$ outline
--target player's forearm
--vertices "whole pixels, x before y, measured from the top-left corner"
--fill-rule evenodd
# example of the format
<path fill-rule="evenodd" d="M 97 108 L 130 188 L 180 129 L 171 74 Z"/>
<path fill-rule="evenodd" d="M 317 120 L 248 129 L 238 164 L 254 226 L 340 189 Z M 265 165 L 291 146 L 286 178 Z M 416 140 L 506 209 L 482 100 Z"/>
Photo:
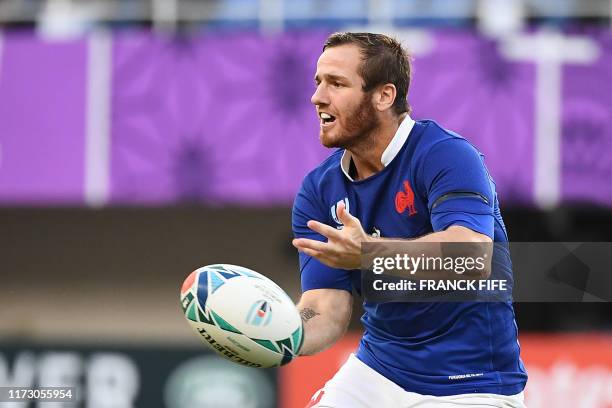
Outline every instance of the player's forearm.
<path fill-rule="evenodd" d="M 408 241 L 411 242 L 422 242 L 424 243 L 429 242 L 433 243 L 456 242 L 462 242 L 466 243 L 473 242 L 489 242 L 492 240 L 481 234 L 479 234 L 467 228 L 459 226 L 451 226 L 445 230 L 431 233 L 415 238 L 397 238 L 369 237 L 367 242 L 387 242 L 391 241 L 404 242 Z"/>
<path fill-rule="evenodd" d="M 397 245 L 385 245 L 389 243 L 406 244 L 401 252 L 412 258 L 445 258 L 448 252 L 452 256 L 477 259 L 483 253 L 482 246 L 491 248 L 487 251 L 492 254 L 492 241 L 490 237 L 459 225 L 452 225 L 445 230 L 433 233 L 414 239 L 393 238 L 389 239 L 372 237 L 365 233 L 359 220 L 348 213 L 341 202 L 337 210 L 338 215 L 344 226 L 341 231 L 314 220 L 308 221 L 308 228 L 328 238 L 327 242 L 306 238 L 295 238 L 292 243 L 299 250 L 309 256 L 316 258 L 322 263 L 333 268 L 352 270 L 361 268 L 364 252 L 364 244 L 368 244 L 368 258 L 397 249 Z M 490 273 L 490 262 L 491 256 L 487 256 L 488 262 L 486 269 L 475 274 L 475 278 L 487 278 Z M 424 278 L 433 278 L 440 271 L 433 271 Z M 462 243 L 465 245 L 444 245 L 444 243 Z M 441 270 L 442 276 L 437 277 L 445 277 L 447 271 Z M 371 245 L 377 243 L 381 245 Z"/>
<path fill-rule="evenodd" d="M 312 355 L 324 350 L 332 345 L 343 336 L 349 323 L 352 310 L 352 297 L 351 293 L 345 290 L 335 289 L 315 289 L 304 292 L 300 301 L 297 306 L 299 312 L 303 322 L 304 332 L 304 341 L 300 353 L 302 355 Z"/>
<path fill-rule="evenodd" d="M 486 279 L 490 274 L 493 244 L 490 238 L 466 228 L 458 226 L 453 226 L 445 230 L 432 233 L 414 239 L 388 238 L 370 238 L 367 243 L 386 243 L 375 248 L 369 246 L 369 257 L 380 262 L 388 260 L 390 264 L 397 265 L 392 267 L 386 265 L 387 273 L 405 278 L 420 279 L 440 279 L 467 278 Z M 441 266 L 449 259 L 463 262 L 467 261 L 479 266 L 466 268 L 458 275 L 453 271 Z M 390 258 L 396 261 L 390 262 Z M 417 262 L 412 264 L 411 260 Z"/>
<path fill-rule="evenodd" d="M 299 310 L 304 324 L 304 342 L 300 352 L 301 355 L 314 355 L 326 349 L 332 345 L 343 336 L 346 330 L 346 324 L 339 322 L 332 318 L 323 315 L 312 308 L 308 307 Z"/>

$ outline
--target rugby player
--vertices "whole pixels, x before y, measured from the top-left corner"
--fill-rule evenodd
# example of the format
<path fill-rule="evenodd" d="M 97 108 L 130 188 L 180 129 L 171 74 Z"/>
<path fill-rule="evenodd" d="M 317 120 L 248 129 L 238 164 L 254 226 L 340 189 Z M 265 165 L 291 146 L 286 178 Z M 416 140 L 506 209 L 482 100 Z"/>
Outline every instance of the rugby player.
<path fill-rule="evenodd" d="M 344 334 L 350 319 L 354 290 L 360 292 L 360 257 L 362 242 L 376 242 L 387 237 L 433 242 L 507 242 L 507 236 L 493 183 L 484 164 L 482 155 L 465 139 L 430 120 L 413 121 L 407 97 L 411 76 L 410 58 L 399 42 L 384 35 L 367 33 L 335 33 L 327 39 L 317 63 L 315 78 L 316 89 L 311 99 L 320 121 L 320 142 L 326 147 L 339 149 L 306 176 L 295 200 L 292 218 L 294 246 L 298 247 L 303 295 L 298 305 L 304 323 L 305 339 L 301 354 L 312 355 L 326 349 Z M 341 408 L 428 407 L 523 407 L 523 390 L 528 379 L 520 355 L 514 312 L 511 302 L 364 303 L 364 333 L 357 350 L 313 398 L 308 406 Z M 495 262 L 511 270 L 510 258 L 507 254 Z"/>

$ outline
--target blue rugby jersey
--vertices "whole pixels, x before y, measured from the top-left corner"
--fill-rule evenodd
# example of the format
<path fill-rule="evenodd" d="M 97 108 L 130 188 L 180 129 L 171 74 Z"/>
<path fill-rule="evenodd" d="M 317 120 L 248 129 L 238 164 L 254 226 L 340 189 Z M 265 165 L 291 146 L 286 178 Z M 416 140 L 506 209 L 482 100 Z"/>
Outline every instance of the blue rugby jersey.
<path fill-rule="evenodd" d="M 349 177 L 350 155 L 341 148 L 306 176 L 294 202 L 292 222 L 294 236 L 326 241 L 324 237 L 309 229 L 306 224 L 311 219 L 336 227 L 340 225 L 335 212 L 337 203 L 344 201 L 350 213 L 359 219 L 366 233 L 380 232 L 383 237 L 414 238 L 455 225 L 460 225 L 489 236 L 496 242 L 507 242 L 507 235 L 500 212 L 494 183 L 488 173 L 481 154 L 465 139 L 431 121 L 414 121 L 407 116 L 380 160 L 386 168 L 366 179 L 354 181 Z M 407 391 L 438 396 L 472 393 L 517 394 L 523 390 L 527 380 L 527 375 L 519 356 L 520 351 L 513 308 L 511 302 L 419 303 L 382 303 L 364 302 L 365 312 L 361 320 L 365 330 L 356 354 L 360 360 Z M 299 256 L 302 291 L 320 288 L 333 288 L 360 292 L 360 272 L 331 268 L 300 252 Z M 511 261 L 507 252 L 500 252 L 496 246 L 493 263 L 511 274 Z"/>

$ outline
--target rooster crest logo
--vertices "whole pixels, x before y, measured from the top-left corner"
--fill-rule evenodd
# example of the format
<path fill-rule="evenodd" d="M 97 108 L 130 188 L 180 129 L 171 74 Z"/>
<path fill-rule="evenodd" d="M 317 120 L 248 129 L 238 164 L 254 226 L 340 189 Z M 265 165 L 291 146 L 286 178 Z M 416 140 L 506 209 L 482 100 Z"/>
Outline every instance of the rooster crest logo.
<path fill-rule="evenodd" d="M 399 191 L 396 195 L 395 200 L 395 204 L 396 210 L 400 215 L 408 208 L 408 215 L 412 216 L 418 213 L 415 207 L 415 195 L 408 181 L 403 182 L 404 191 Z"/>

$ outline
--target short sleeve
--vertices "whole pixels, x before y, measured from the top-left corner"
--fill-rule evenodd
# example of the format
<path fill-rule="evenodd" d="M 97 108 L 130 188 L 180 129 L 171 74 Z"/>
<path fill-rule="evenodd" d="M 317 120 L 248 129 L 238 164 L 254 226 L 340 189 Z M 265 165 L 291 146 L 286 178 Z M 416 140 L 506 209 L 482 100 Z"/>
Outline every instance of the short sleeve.
<path fill-rule="evenodd" d="M 453 225 L 459 225 L 493 238 L 494 232 L 494 205 L 495 195 L 493 185 L 483 161 L 482 155 L 470 144 L 462 138 L 454 138 L 442 141 L 434 145 L 428 152 L 423 162 L 422 173 L 432 225 L 434 231 L 441 231 Z"/>
<path fill-rule="evenodd" d="M 313 186 L 308 177 L 304 181 L 295 199 L 292 212 L 292 225 L 293 233 L 295 238 L 305 238 L 312 239 L 324 242 L 326 238 L 308 228 L 306 223 L 310 220 L 315 220 L 324 223 L 328 223 L 328 218 L 323 210 L 324 207 L 315 194 Z M 316 259 L 301 252 L 299 254 L 299 262 L 301 277 L 301 284 L 303 292 L 313 289 L 331 288 L 332 289 L 342 289 L 351 292 L 352 288 L 350 271 L 340 269 L 332 268 L 322 263 Z"/>

